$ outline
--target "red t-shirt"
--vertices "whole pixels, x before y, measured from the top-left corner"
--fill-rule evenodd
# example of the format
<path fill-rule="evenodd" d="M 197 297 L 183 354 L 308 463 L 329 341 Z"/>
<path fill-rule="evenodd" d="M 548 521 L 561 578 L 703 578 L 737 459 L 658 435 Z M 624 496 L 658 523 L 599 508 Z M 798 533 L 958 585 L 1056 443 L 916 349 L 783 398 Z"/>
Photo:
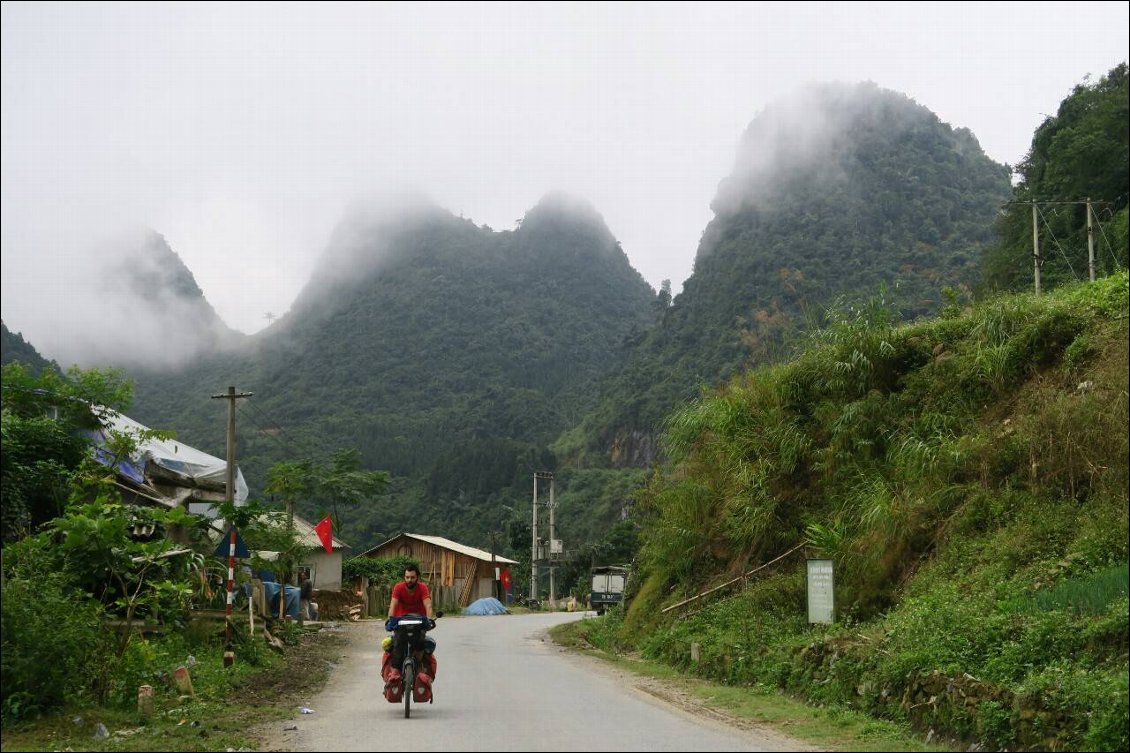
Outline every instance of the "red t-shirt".
<path fill-rule="evenodd" d="M 430 592 L 426 584 L 418 581 L 415 589 L 410 590 L 405 582 L 401 581 L 394 586 L 392 592 L 392 597 L 398 601 L 393 617 L 398 617 L 408 614 L 417 614 L 427 616 L 424 600 L 430 598 Z"/>

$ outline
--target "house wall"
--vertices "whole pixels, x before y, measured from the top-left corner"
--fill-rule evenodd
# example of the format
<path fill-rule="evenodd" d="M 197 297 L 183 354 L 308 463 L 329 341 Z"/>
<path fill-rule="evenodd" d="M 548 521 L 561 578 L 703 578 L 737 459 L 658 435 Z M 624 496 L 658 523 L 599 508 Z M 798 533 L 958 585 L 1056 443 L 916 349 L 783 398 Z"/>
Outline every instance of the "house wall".
<path fill-rule="evenodd" d="M 401 537 L 389 542 L 368 554 L 370 558 L 383 559 L 407 555 L 419 564 L 422 578 L 433 592 L 433 605 L 438 609 L 442 603 L 445 608 L 466 606 L 476 599 L 491 596 L 492 564 L 427 542 Z M 442 593 L 442 600 L 437 598 Z"/>
<path fill-rule="evenodd" d="M 479 578 L 477 586 L 477 592 L 472 600 L 483 598 L 493 597 L 493 580 L 492 576 L 487 578 Z"/>
<path fill-rule="evenodd" d="M 312 565 L 314 570 L 313 585 L 314 590 L 340 591 L 342 586 L 342 569 L 343 555 L 341 550 L 336 550 L 331 554 L 327 554 L 322 548 L 309 551 L 298 566 Z"/>

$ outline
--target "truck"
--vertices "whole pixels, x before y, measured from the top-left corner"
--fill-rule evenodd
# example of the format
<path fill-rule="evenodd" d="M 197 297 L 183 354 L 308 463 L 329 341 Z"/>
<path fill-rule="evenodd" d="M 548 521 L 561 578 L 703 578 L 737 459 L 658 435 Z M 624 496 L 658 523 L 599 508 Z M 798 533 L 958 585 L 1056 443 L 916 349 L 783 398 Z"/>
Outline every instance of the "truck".
<path fill-rule="evenodd" d="M 606 609 L 622 603 L 625 583 L 629 572 L 628 567 L 610 565 L 606 566 L 598 566 L 591 569 L 592 582 L 589 603 L 590 608 L 596 611 L 597 615 L 602 615 Z"/>

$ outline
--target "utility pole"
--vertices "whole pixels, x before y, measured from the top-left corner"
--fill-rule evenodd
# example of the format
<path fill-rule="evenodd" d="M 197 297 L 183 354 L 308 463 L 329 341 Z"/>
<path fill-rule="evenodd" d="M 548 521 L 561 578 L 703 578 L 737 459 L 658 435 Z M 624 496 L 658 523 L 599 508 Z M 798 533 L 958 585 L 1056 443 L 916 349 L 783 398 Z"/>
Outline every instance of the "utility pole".
<path fill-rule="evenodd" d="M 490 533 L 491 543 L 492 579 L 492 597 L 499 600 L 499 591 L 498 584 L 499 576 L 495 551 L 496 551 L 496 532 L 492 530 Z"/>
<path fill-rule="evenodd" d="M 550 513 L 551 517 L 550 532 L 552 538 L 553 474 L 549 472 L 534 472 L 533 483 L 533 505 L 531 575 L 530 598 L 538 599 L 538 573 L 537 564 L 539 557 L 539 541 L 537 532 L 538 520 L 538 494 L 539 480 L 545 479 L 550 481 Z M 553 570 L 550 565 L 551 583 L 551 591 L 553 586 L 552 581 Z M 547 551 L 546 556 L 550 556 Z"/>
<path fill-rule="evenodd" d="M 235 452 L 235 399 L 251 397 L 253 393 L 236 393 L 235 386 L 229 386 L 227 393 L 210 396 L 214 399 L 225 399 L 229 401 L 228 408 L 226 460 L 226 500 L 229 506 L 234 506 Z M 230 667 L 234 662 L 234 654 L 232 636 L 232 617 L 235 556 L 237 533 L 234 521 L 230 522 L 227 593 L 226 612 L 226 643 L 223 661 L 224 667 Z"/>
<path fill-rule="evenodd" d="M 1088 264 L 1090 281 L 1094 282 L 1096 278 L 1096 262 L 1094 250 L 1094 226 L 1093 203 L 1110 204 L 1104 201 L 1094 202 L 1089 198 L 1082 200 L 1060 200 L 1007 202 L 1007 205 L 1023 205 L 1030 204 L 1032 209 L 1032 235 L 1035 293 L 1040 296 L 1041 290 L 1041 271 L 1043 260 L 1040 253 L 1038 223 L 1039 212 L 1038 205 L 1085 206 L 1087 215 Z"/>
<path fill-rule="evenodd" d="M 532 526 L 531 569 L 531 577 L 529 599 L 537 599 L 537 562 L 538 556 L 537 545 L 538 541 L 537 532 L 538 512 L 537 514 L 538 496 L 538 482 L 539 474 L 535 472 L 533 478 L 533 503 Z"/>
<path fill-rule="evenodd" d="M 1088 252 L 1089 276 L 1090 283 L 1096 281 L 1096 272 L 1094 246 L 1094 229 L 1092 223 L 1092 210 L 1090 197 L 1086 198 L 1087 228 Z"/>
<path fill-rule="evenodd" d="M 556 609 L 555 568 L 553 561 L 554 548 L 556 543 L 554 517 L 555 512 L 554 489 L 555 480 L 552 474 L 549 474 L 550 484 L 549 523 L 550 530 L 549 539 L 549 550 L 548 554 L 550 559 L 549 567 L 550 571 L 549 596 L 550 605 L 551 609 Z"/>

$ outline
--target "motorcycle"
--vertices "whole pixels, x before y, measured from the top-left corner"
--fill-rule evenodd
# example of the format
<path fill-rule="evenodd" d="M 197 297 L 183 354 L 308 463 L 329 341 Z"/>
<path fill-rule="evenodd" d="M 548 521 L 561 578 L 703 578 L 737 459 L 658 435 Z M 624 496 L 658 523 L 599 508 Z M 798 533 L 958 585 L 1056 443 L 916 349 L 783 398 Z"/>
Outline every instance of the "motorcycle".
<path fill-rule="evenodd" d="M 425 634 L 435 627 L 435 621 L 419 614 L 410 614 L 395 618 L 389 618 L 385 626 L 394 636 L 384 638 L 382 645 L 384 649 L 381 674 L 384 681 L 384 696 L 389 703 L 399 703 L 403 701 L 405 718 L 410 718 L 411 703 L 434 703 L 432 685 L 436 675 L 437 663 L 434 655 L 435 641 Z M 393 667 L 393 652 L 396 646 L 402 647 L 403 657 L 399 667 Z M 443 616 L 443 612 L 436 612 L 437 619 Z"/>

